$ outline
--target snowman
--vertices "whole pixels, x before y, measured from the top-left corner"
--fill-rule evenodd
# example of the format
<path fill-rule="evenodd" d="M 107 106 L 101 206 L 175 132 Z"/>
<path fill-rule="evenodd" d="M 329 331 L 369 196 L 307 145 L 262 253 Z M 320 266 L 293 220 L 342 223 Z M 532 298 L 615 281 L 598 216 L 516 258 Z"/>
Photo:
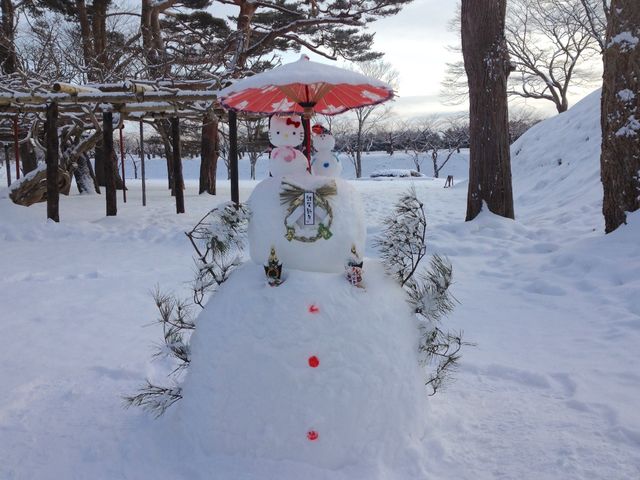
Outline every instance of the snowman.
<path fill-rule="evenodd" d="M 419 364 L 417 321 L 399 284 L 387 276 L 378 261 L 364 259 L 366 234 L 364 209 L 358 192 L 348 181 L 327 175 L 328 166 L 322 174 L 308 175 L 305 159 L 292 148 L 302 140 L 301 128 L 293 117 L 273 117 L 269 136 L 276 147 L 271 160 L 272 176 L 258 183 L 249 199 L 248 240 L 251 260 L 238 267 L 204 308 L 190 342 L 191 362 L 183 387 L 178 423 L 186 438 L 208 455 L 247 459 L 246 465 L 265 460 L 271 470 L 265 474 L 256 466 L 254 476 L 245 471 L 223 479 L 365 478 L 369 480 L 412 480 L 426 477 L 422 461 L 427 409 L 423 372 Z M 324 132 L 316 136 L 317 161 L 330 150 L 331 138 Z M 363 269 L 366 275 L 364 287 L 360 289 Z M 344 469 L 345 476 L 335 475 Z"/>
<path fill-rule="evenodd" d="M 319 124 L 315 124 L 312 129 L 313 146 L 316 151 L 312 163 L 312 173 L 315 175 L 331 177 L 339 177 L 342 170 L 342 165 L 339 159 L 332 151 L 335 146 L 335 140 L 328 129 Z"/>
<path fill-rule="evenodd" d="M 282 177 L 294 174 L 304 174 L 308 166 L 306 157 L 296 148 L 303 142 L 304 136 L 304 131 L 300 117 L 295 116 L 272 116 L 270 120 L 269 131 L 269 140 L 274 147 L 271 152 L 269 163 L 270 172 L 273 177 Z"/>

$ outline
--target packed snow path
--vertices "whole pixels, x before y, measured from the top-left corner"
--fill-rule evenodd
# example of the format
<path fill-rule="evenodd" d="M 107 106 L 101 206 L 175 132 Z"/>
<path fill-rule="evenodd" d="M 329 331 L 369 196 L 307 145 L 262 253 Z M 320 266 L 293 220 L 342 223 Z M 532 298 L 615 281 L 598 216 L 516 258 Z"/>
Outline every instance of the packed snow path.
<path fill-rule="evenodd" d="M 632 215 L 629 224 L 605 238 L 600 216 L 597 171 L 596 97 L 527 135 L 513 164 L 517 222 L 483 214 L 473 222 L 463 223 L 466 189 L 464 182 L 451 189 L 442 189 L 443 180 L 419 180 L 414 183 L 427 208 L 429 223 L 429 251 L 448 255 L 454 265 L 454 294 L 460 303 L 447 322 L 477 346 L 467 348 L 453 384 L 430 400 L 428 435 L 422 440 L 429 479 L 640 479 L 640 360 L 640 215 Z M 102 197 L 62 197 L 61 224 L 44 223 L 44 204 L 22 209 L 0 198 L 0 316 L 2 331 L 0 338 L 0 478 L 9 480 L 72 479 L 284 479 L 370 479 L 371 475 L 348 467 L 329 471 L 289 462 L 268 462 L 236 457 L 208 457 L 182 448 L 166 436 L 166 419 L 156 420 L 140 411 L 122 409 L 121 395 L 133 393 L 147 377 L 161 381 L 168 366 L 149 360 L 161 336 L 150 291 L 156 286 L 186 294 L 192 273 L 191 250 L 183 233 L 216 203 L 228 199 L 228 189 L 220 188 L 220 197 L 197 196 L 195 183 L 187 182 L 186 215 L 176 216 L 164 182 L 151 183 L 148 208 L 137 205 L 139 187 L 132 181 L 129 202 L 115 218 L 105 218 Z M 376 256 L 371 241 L 399 194 L 409 186 L 410 180 L 354 182 L 365 199 L 368 229 L 367 256 Z M 575 135 L 569 138 L 561 126 L 573 118 Z M 241 197 L 246 199 L 254 183 L 242 182 Z M 381 153 L 377 164 L 384 165 L 389 158 Z"/>

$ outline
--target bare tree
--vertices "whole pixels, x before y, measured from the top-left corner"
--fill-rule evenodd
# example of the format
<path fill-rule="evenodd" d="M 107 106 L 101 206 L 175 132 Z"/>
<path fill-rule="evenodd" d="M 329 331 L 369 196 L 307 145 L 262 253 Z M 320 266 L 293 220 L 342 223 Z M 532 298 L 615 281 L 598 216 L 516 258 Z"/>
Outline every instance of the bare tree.
<path fill-rule="evenodd" d="M 570 86 L 584 85 L 595 80 L 599 76 L 593 74 L 591 69 L 578 70 L 579 62 L 588 60 L 594 50 L 594 40 L 586 26 L 587 22 L 581 0 L 510 0 L 506 25 L 506 38 L 514 71 L 511 76 L 509 95 L 551 101 L 560 114 L 568 109 L 568 91 Z"/>
<path fill-rule="evenodd" d="M 409 124 L 405 130 L 404 140 L 405 150 L 411 157 L 418 172 L 421 172 L 422 163 L 428 155 L 432 163 L 433 178 L 439 178 L 440 172 L 453 156 L 468 141 L 468 130 L 457 119 L 442 119 L 434 116 L 415 123 Z"/>
<path fill-rule="evenodd" d="M 405 148 L 405 152 L 409 155 L 413 162 L 417 172 L 421 172 L 422 163 L 426 157 L 427 153 L 434 143 L 434 138 L 436 134 L 433 130 L 433 119 L 426 119 L 419 122 L 409 123 L 405 123 L 403 143 Z"/>
<path fill-rule="evenodd" d="M 530 108 L 511 108 L 509 114 L 509 135 L 510 143 L 514 142 L 533 126 L 541 121 L 541 118 L 537 115 L 536 111 Z"/>
<path fill-rule="evenodd" d="M 2 16 L 2 21 L 0 27 L 0 65 L 2 73 L 9 74 L 17 71 L 17 60 L 15 44 L 15 34 L 17 23 L 15 8 L 13 0 L 1 0 L 0 5 Z"/>
<path fill-rule="evenodd" d="M 362 175 L 362 153 L 365 149 L 365 139 L 373 130 L 387 120 L 392 108 L 387 104 L 364 107 L 354 110 L 356 131 L 352 149 L 353 155 L 350 156 L 354 165 L 356 176 L 359 179 Z M 358 62 L 355 68 L 366 76 L 386 82 L 394 88 L 397 88 L 399 72 L 393 68 L 390 63 L 380 60 Z"/>
<path fill-rule="evenodd" d="M 461 32 L 464 61 L 469 85 L 470 107 L 470 163 L 466 221 L 472 220 L 481 212 L 484 203 L 493 213 L 510 218 L 514 218 L 509 144 L 508 137 L 507 80 L 511 68 L 504 31 L 506 8 L 506 0 L 462 0 L 461 17 Z"/>
<path fill-rule="evenodd" d="M 626 222 L 627 212 L 633 212 L 640 209 L 640 42 L 640 3 L 636 0 L 612 0 L 606 39 L 606 48 L 604 54 L 604 75 L 601 118 L 602 132 L 601 175 L 604 193 L 603 208 L 606 233 L 612 232 Z"/>
<path fill-rule="evenodd" d="M 385 150 L 389 155 L 393 155 L 395 151 L 399 141 L 403 134 L 403 123 L 394 119 L 389 119 L 378 127 L 376 134 L 383 139 L 384 146 Z"/>
<path fill-rule="evenodd" d="M 439 178 L 440 172 L 453 156 L 454 154 L 459 153 L 461 148 L 468 144 L 469 140 L 469 132 L 468 125 L 464 124 L 458 119 L 449 119 L 447 122 L 441 123 L 441 129 L 439 133 L 441 140 L 441 144 L 439 149 L 432 152 L 433 169 L 435 178 Z M 442 159 L 442 154 L 444 154 L 444 159 Z"/>
<path fill-rule="evenodd" d="M 574 19 L 578 22 L 583 23 L 585 28 L 589 33 L 598 45 L 601 53 L 604 53 L 607 22 L 610 8 L 610 0 L 580 0 L 584 14 L 578 16 Z"/>
<path fill-rule="evenodd" d="M 566 111 L 569 105 L 568 96 L 570 88 L 578 86 L 595 85 L 599 79 L 597 64 L 591 61 L 597 56 L 600 31 L 604 21 L 604 11 L 598 3 L 604 0 L 510 0 L 507 5 L 505 31 L 513 72 L 509 78 L 508 96 L 551 101 L 558 112 Z M 463 61 L 448 63 L 446 74 L 442 84 L 441 94 L 447 104 L 457 105 L 467 100 L 468 91 Z M 458 11 L 450 24 L 450 30 L 457 31 L 460 27 L 460 19 Z M 451 50 L 458 51 L 458 47 L 452 45 Z"/>
<path fill-rule="evenodd" d="M 269 142 L 266 129 L 267 125 L 266 118 L 262 117 L 257 119 L 251 119 L 247 118 L 240 121 L 240 125 L 242 130 L 241 148 L 245 151 L 250 163 L 250 173 L 252 181 L 256 179 L 256 165 L 259 158 L 269 147 Z"/>

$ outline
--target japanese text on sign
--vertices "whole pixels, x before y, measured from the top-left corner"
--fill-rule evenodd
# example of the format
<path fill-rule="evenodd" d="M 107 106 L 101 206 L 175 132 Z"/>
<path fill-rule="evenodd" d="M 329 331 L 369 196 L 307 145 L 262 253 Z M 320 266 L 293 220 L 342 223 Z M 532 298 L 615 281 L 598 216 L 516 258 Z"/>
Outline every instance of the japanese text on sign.
<path fill-rule="evenodd" d="M 314 196 L 314 192 L 304 192 L 304 225 L 315 225 L 315 215 Z"/>

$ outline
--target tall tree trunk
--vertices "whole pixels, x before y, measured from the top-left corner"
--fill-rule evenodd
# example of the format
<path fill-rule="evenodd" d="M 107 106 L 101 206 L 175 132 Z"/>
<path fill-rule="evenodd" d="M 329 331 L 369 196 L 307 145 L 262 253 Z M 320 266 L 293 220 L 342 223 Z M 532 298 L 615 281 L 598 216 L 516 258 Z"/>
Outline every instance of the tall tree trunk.
<path fill-rule="evenodd" d="M 1 0 L 0 5 L 2 13 L 2 18 L 0 44 L 0 61 L 1 71 L 5 74 L 10 74 L 17 71 L 17 58 L 15 48 L 15 12 L 12 0 Z"/>
<path fill-rule="evenodd" d="M 626 213 L 640 209 L 640 3 L 636 0 L 611 0 L 604 54 L 604 76 L 601 103 L 602 148 L 601 159 L 601 178 L 604 192 L 603 207 L 606 233 L 611 232 L 626 221 Z"/>
<path fill-rule="evenodd" d="M 83 194 L 85 193 L 89 194 L 100 193 L 99 186 L 91 164 L 87 155 L 83 153 L 77 160 L 77 167 L 73 171 L 74 176 L 79 193 Z"/>
<path fill-rule="evenodd" d="M 142 0 L 141 5 L 141 28 L 143 52 L 146 63 L 148 76 L 151 78 L 161 78 L 168 77 L 170 72 L 170 63 L 168 60 L 164 40 L 162 34 L 162 26 L 160 20 L 160 16 L 161 12 L 173 6 L 176 2 L 175 0 L 171 1 L 158 2 L 151 0 Z"/>
<path fill-rule="evenodd" d="M 104 150 L 101 142 L 95 146 L 95 178 L 98 186 L 106 187 L 105 164 Z M 122 190 L 123 186 L 123 182 L 117 167 L 118 161 L 114 151 L 111 161 L 116 166 L 114 174 L 115 176 L 115 188 L 118 190 Z M 99 192 L 99 187 L 95 187 L 98 194 Z"/>
<path fill-rule="evenodd" d="M 34 150 L 29 142 L 25 142 L 20 144 L 20 154 L 23 170 L 25 174 L 36 169 L 37 167 L 37 159 Z"/>
<path fill-rule="evenodd" d="M 91 66 L 94 60 L 92 36 L 89 18 L 85 0 L 76 0 L 76 6 L 78 22 L 80 27 L 83 56 L 84 62 L 87 67 L 87 76 L 89 81 L 96 81 L 95 72 Z"/>
<path fill-rule="evenodd" d="M 514 218 L 508 131 L 507 78 L 511 68 L 504 33 L 506 0 L 462 0 L 461 17 L 462 48 L 466 73 L 468 78 L 470 102 L 470 163 L 466 221 L 472 220 L 478 215 L 485 202 L 491 212 L 509 218 Z"/>
<path fill-rule="evenodd" d="M 218 155 L 219 151 L 218 144 L 218 117 L 206 115 L 203 119 L 201 139 L 201 159 L 199 185 L 199 194 L 206 192 L 212 195 L 216 195 L 216 174 Z"/>

